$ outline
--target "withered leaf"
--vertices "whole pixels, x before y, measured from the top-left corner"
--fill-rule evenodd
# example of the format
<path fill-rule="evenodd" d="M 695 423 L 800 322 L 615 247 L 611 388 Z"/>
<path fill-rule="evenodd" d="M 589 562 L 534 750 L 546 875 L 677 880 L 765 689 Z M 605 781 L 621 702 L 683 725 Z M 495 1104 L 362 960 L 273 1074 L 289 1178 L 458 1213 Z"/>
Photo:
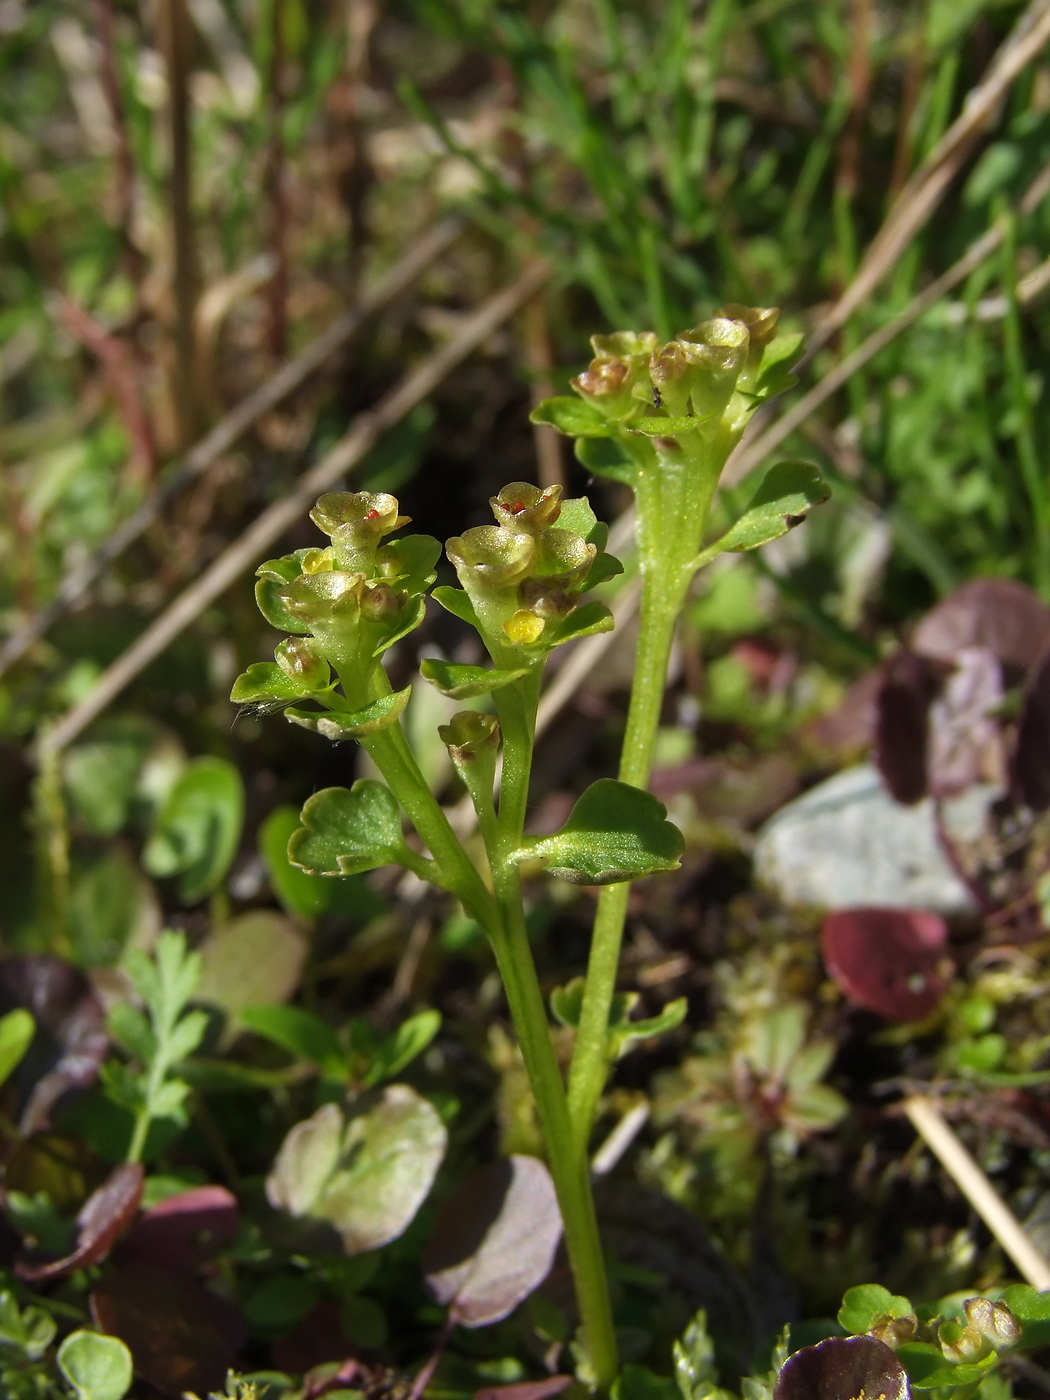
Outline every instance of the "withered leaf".
<path fill-rule="evenodd" d="M 835 911 L 825 918 L 822 933 L 822 949 L 827 970 L 852 1002 L 895 1021 L 919 1021 L 932 1011 L 947 987 L 945 949 L 948 928 L 939 916 L 929 911 L 860 907 Z"/>
<path fill-rule="evenodd" d="M 118 1238 L 128 1228 L 138 1209 L 143 1191 L 144 1171 L 140 1163 L 122 1163 L 113 1169 L 105 1182 L 86 1201 L 76 1219 L 76 1246 L 69 1254 L 58 1259 L 41 1261 L 27 1258 L 16 1263 L 16 1272 L 25 1280 L 36 1283 L 57 1278 L 99 1262 L 107 1256 Z"/>

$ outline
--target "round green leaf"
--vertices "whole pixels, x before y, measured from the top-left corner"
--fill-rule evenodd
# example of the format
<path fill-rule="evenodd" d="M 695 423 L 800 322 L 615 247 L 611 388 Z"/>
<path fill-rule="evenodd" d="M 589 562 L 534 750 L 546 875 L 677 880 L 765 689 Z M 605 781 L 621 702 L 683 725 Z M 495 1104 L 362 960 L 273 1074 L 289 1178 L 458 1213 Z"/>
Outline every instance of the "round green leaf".
<path fill-rule="evenodd" d="M 358 877 L 336 880 L 325 879 L 292 865 L 288 856 L 289 839 L 301 826 L 299 809 L 285 804 L 273 810 L 261 826 L 259 834 L 259 850 L 265 864 L 271 887 L 285 911 L 301 919 L 314 920 L 326 914 L 342 915 L 364 921 L 384 912 L 384 901 Z"/>
<path fill-rule="evenodd" d="M 131 1354 L 126 1345 L 117 1338 L 85 1330 L 78 1330 L 67 1337 L 58 1349 L 57 1357 L 60 1368 L 80 1400 L 121 1400 L 131 1386 L 133 1370 Z"/>
<path fill-rule="evenodd" d="M 511 859 L 519 861 L 540 857 L 548 860 L 551 872 L 576 884 L 605 884 L 634 879 L 654 872 L 677 869 L 684 846 L 681 831 L 666 819 L 666 808 L 653 796 L 637 788 L 608 778 L 592 784 L 579 798 L 562 830 L 550 836 L 533 839 L 512 854 Z"/>
<path fill-rule="evenodd" d="M 175 783 L 144 850 L 142 860 L 149 874 L 160 877 L 180 875 L 180 895 L 185 902 L 194 903 L 214 891 L 223 879 L 236 852 L 244 815 L 244 793 L 241 777 L 234 765 L 218 757 L 204 756 L 191 762 Z"/>
<path fill-rule="evenodd" d="M 874 1284 L 856 1285 L 845 1292 L 837 1320 L 851 1334 L 865 1333 L 883 1317 L 899 1318 L 913 1311 L 910 1300 L 904 1296 L 894 1295 L 880 1285 Z"/>

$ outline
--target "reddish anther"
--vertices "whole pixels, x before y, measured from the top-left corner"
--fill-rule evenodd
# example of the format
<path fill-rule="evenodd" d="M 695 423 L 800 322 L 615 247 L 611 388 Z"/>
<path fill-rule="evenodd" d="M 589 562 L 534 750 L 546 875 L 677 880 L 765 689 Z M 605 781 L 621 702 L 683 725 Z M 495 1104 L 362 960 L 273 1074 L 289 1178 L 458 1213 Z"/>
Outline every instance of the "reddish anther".
<path fill-rule="evenodd" d="M 371 509 L 367 514 L 365 518 L 369 520 L 378 519 L 380 518 L 380 512 L 375 509 Z"/>

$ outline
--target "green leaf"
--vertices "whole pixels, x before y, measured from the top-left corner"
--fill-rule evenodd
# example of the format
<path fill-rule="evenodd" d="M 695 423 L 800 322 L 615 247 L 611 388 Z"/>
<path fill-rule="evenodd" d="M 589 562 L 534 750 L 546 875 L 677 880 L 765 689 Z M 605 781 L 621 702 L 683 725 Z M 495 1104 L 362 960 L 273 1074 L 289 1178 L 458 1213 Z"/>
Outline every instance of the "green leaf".
<path fill-rule="evenodd" d="M 774 370 L 782 373 L 785 367 L 793 366 L 800 356 L 804 340 L 803 332 L 779 334 L 771 343 L 764 348 L 759 375 L 759 386 L 763 386 Z"/>
<path fill-rule="evenodd" d="M 260 705 L 266 707 L 285 704 L 310 695 L 312 691 L 300 682 L 290 677 L 275 663 L 258 662 L 249 666 L 248 670 L 236 679 L 229 698 L 236 704 Z"/>
<path fill-rule="evenodd" d="M 666 807 L 647 792 L 612 779 L 601 779 L 590 786 L 579 798 L 562 830 L 551 836 L 531 839 L 509 857 L 517 862 L 538 857 L 548 860 L 551 873 L 579 884 L 605 884 L 638 878 L 654 872 L 677 869 L 684 846 L 681 831 L 666 819 Z"/>
<path fill-rule="evenodd" d="M 5 1082 L 21 1061 L 29 1047 L 36 1030 L 36 1023 L 30 1012 L 22 1007 L 18 1007 L 0 1018 L 0 1085 Z"/>
<path fill-rule="evenodd" d="M 291 1130 L 279 1151 L 266 1186 L 271 1205 L 299 1218 L 304 1216 L 329 1222 L 341 1234 L 346 1254 L 354 1255 L 377 1248 L 400 1236 L 413 1219 L 431 1187 L 447 1146 L 447 1132 L 435 1108 L 407 1085 L 391 1085 L 371 1107 L 364 1106 L 347 1118 L 336 1104 L 328 1104 Z"/>
<path fill-rule="evenodd" d="M 397 1074 L 424 1050 L 432 1041 L 440 1028 L 442 1018 L 440 1012 L 430 1009 L 419 1013 L 405 1021 L 394 1033 L 380 1044 L 365 1079 L 365 1086 L 373 1087 Z"/>
<path fill-rule="evenodd" d="M 192 761 L 174 784 L 143 852 L 142 860 L 147 872 L 158 877 L 181 876 L 180 896 L 185 903 L 195 903 L 217 889 L 237 852 L 244 812 L 244 791 L 239 772 L 230 762 L 207 755 Z"/>
<path fill-rule="evenodd" d="M 581 438 L 575 443 L 574 452 L 581 464 L 590 472 L 634 488 L 639 476 L 639 465 L 630 455 L 619 439 L 595 439 Z"/>
<path fill-rule="evenodd" d="M 325 713 L 292 709 L 286 710 L 286 718 L 297 725 L 317 733 L 334 742 L 363 738 L 391 727 L 395 724 L 406 707 L 411 694 L 411 685 L 400 691 L 380 698 L 364 708 L 351 713 L 333 712 Z"/>
<path fill-rule="evenodd" d="M 401 826 L 401 813 L 395 798 L 385 785 L 373 779 L 359 779 L 350 790 L 336 787 L 324 789 L 310 797 L 302 809 L 302 825 L 290 839 L 288 855 L 292 864 L 316 875 L 349 875 L 391 864 L 402 864 L 406 851 Z"/>
<path fill-rule="evenodd" d="M 564 618 L 546 628 L 540 639 L 541 644 L 551 647 L 594 634 L 612 631 L 616 622 L 608 607 L 595 599 L 576 608 Z"/>
<path fill-rule="evenodd" d="M 962 1386 L 977 1383 L 998 1364 L 999 1357 L 993 1352 L 981 1361 L 976 1363 L 953 1365 L 947 1362 L 940 1348 L 927 1343 L 907 1342 L 897 1347 L 897 1357 L 906 1370 L 913 1389 L 925 1390 L 945 1386 Z"/>
<path fill-rule="evenodd" d="M 265 577 L 259 579 L 255 586 L 255 594 L 258 607 L 265 620 L 278 631 L 299 635 L 308 635 L 310 631 L 309 625 L 289 612 L 279 594 L 292 580 L 280 582 Z"/>
<path fill-rule="evenodd" d="M 597 555 L 582 585 L 581 591 L 587 591 L 624 572 L 624 567 L 621 561 L 612 555 L 603 551 Z"/>
<path fill-rule="evenodd" d="M 720 540 L 703 552 L 704 557 L 712 557 L 716 553 L 749 551 L 781 537 L 802 521 L 812 507 L 829 499 L 832 491 L 815 466 L 807 462 L 787 461 L 774 465 L 766 474 L 744 514 Z"/>
<path fill-rule="evenodd" d="M 302 933 L 287 917 L 272 910 L 251 910 L 212 930 L 200 946 L 201 974 L 195 995 L 197 999 L 219 1006 L 235 1022 L 245 1007 L 285 1002 L 293 995 L 299 984 L 308 949 Z"/>
<path fill-rule="evenodd" d="M 1028 1349 L 1050 1345 L 1050 1292 L 1038 1292 L 1032 1285 L 1011 1285 L 1004 1291 L 1003 1300 L 1023 1330 L 1020 1344 L 1023 1348 Z"/>
<path fill-rule="evenodd" d="M 599 548 L 603 547 L 608 535 L 608 528 L 602 524 L 603 539 L 596 538 L 599 523 L 587 497 L 577 497 L 562 501 L 561 508 L 556 524 L 557 528 L 569 530 L 591 543 L 595 543 Z"/>
<path fill-rule="evenodd" d="M 530 413 L 530 422 L 552 426 L 565 435 L 575 437 L 603 438 L 613 436 L 614 430 L 598 409 L 584 400 L 571 396 L 556 396 L 544 400 Z"/>
<path fill-rule="evenodd" d="M 347 1056 L 334 1030 L 322 1019 L 298 1007 L 265 1005 L 244 1008 L 240 1020 L 248 1028 L 299 1057 L 318 1065 L 329 1078 L 346 1080 L 349 1076 Z"/>
<path fill-rule="evenodd" d="M 711 420 L 707 417 L 690 415 L 679 417 L 644 417 L 631 425 L 632 430 L 643 434 L 648 437 L 669 437 L 696 430 Z"/>
<path fill-rule="evenodd" d="M 667 1005 L 658 1016 L 636 1021 L 629 1019 L 640 998 L 636 992 L 614 994 L 609 1010 L 608 1025 L 607 1053 L 610 1060 L 615 1060 L 628 1051 L 632 1043 L 672 1030 L 682 1023 L 688 1011 L 687 998 L 680 998 Z M 552 1013 L 560 1023 L 574 1029 L 578 1029 L 582 1008 L 585 979 L 577 976 L 565 986 L 556 988 L 551 992 L 550 1002 Z"/>
<path fill-rule="evenodd" d="M 326 914 L 344 915 L 364 922 L 383 912 L 386 907 L 383 900 L 358 877 L 333 880 L 314 875 L 292 865 L 288 857 L 288 846 L 291 837 L 301 826 L 299 809 L 285 804 L 273 810 L 259 829 L 259 847 L 272 888 L 285 912 L 305 920 L 314 920 Z"/>
<path fill-rule="evenodd" d="M 133 1366 L 131 1354 L 126 1345 L 117 1338 L 81 1329 L 68 1335 L 58 1349 L 57 1358 L 60 1369 L 80 1400 L 121 1400 L 130 1388 L 133 1375 Z"/>
<path fill-rule="evenodd" d="M 491 693 L 529 674 L 529 668 L 510 670 L 489 669 L 482 667 L 456 664 L 433 658 L 427 658 L 420 664 L 420 672 L 424 679 L 445 695 L 454 699 L 465 699 Z"/>
<path fill-rule="evenodd" d="M 479 624 L 477 616 L 470 598 L 464 590 L 446 586 L 442 586 L 434 589 L 431 595 L 444 609 L 474 628 L 478 628 Z"/>
<path fill-rule="evenodd" d="M 635 1021 L 625 1020 L 610 1027 L 610 1051 L 615 1059 L 627 1053 L 635 1042 L 663 1034 L 675 1029 L 684 1022 L 688 1011 L 688 1000 L 684 996 L 666 1005 L 658 1015 Z"/>
<path fill-rule="evenodd" d="M 913 1312 L 912 1304 L 907 1297 L 891 1294 L 886 1288 L 876 1284 L 864 1284 L 847 1289 L 837 1316 L 838 1323 L 850 1334 L 864 1334 L 882 1318 L 898 1318 Z"/>
<path fill-rule="evenodd" d="M 426 597 L 419 596 L 409 600 L 402 615 L 391 631 L 384 636 L 372 653 L 373 657 L 378 657 L 399 640 L 421 625 L 426 615 Z"/>

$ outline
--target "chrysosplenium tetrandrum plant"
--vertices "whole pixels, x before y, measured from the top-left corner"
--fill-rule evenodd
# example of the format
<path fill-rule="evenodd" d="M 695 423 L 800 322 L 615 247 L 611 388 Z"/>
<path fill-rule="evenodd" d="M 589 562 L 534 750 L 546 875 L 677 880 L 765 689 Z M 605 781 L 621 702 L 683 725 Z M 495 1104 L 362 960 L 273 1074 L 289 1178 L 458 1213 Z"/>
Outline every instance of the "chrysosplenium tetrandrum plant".
<path fill-rule="evenodd" d="M 584 499 L 562 501 L 560 489 L 513 482 L 490 501 L 496 523 L 468 530 L 445 543 L 462 588 L 436 588 L 435 601 L 477 629 L 491 659 L 491 668 L 424 661 L 422 677 L 451 698 L 490 696 L 494 713 L 460 711 L 440 732 L 476 810 L 489 868 L 478 871 L 427 786 L 399 722 L 410 688 L 393 692 L 383 665 L 383 652 L 421 623 L 441 546 L 425 535 L 387 539 L 408 523 L 393 496 L 363 492 L 325 494 L 311 516 L 332 543 L 267 562 L 259 569 L 258 602 L 269 623 L 292 635 L 277 648 L 275 663 L 253 665 L 233 689 L 236 702 L 286 710 L 287 718 L 332 740 L 356 739 L 384 777 L 323 790 L 308 800 L 288 850 L 293 863 L 316 875 L 345 876 L 395 862 L 455 895 L 486 931 L 496 956 L 543 1127 L 575 1280 L 590 1371 L 597 1388 L 607 1390 L 617 1374 L 615 1339 L 589 1179 L 589 1141 L 610 1065 L 628 1038 L 677 1025 L 686 1007 L 677 1004 L 651 1023 L 629 1023 L 613 996 L 630 880 L 677 867 L 684 843 L 659 802 L 646 792 L 674 628 L 696 571 L 721 552 L 752 549 L 781 535 L 829 494 L 814 466 L 783 462 L 768 471 L 743 514 L 720 539 L 704 543 L 707 521 L 723 466 L 758 404 L 795 383 L 787 369 L 799 353 L 800 336 L 776 336 L 777 311 L 731 306 L 662 347 L 654 335 L 629 332 L 594 338 L 595 360 L 572 384 L 578 396 L 546 400 L 533 417 L 577 439 L 576 453 L 589 470 L 632 486 L 637 502 L 636 536 L 642 585 L 640 643 L 619 778 L 599 780 L 582 794 L 561 831 L 538 839 L 524 834 L 538 697 L 546 656 L 558 645 L 614 626 L 608 608 L 585 595 L 622 568 L 605 550 L 608 533 Z M 569 881 L 603 886 L 587 975 L 554 995 L 555 1014 L 577 1030 L 568 1086 L 557 1063 L 525 928 L 518 866 L 538 858 Z M 405 839 L 406 817 L 428 854 Z M 498 801 L 495 780 L 498 757 L 503 764 Z"/>

